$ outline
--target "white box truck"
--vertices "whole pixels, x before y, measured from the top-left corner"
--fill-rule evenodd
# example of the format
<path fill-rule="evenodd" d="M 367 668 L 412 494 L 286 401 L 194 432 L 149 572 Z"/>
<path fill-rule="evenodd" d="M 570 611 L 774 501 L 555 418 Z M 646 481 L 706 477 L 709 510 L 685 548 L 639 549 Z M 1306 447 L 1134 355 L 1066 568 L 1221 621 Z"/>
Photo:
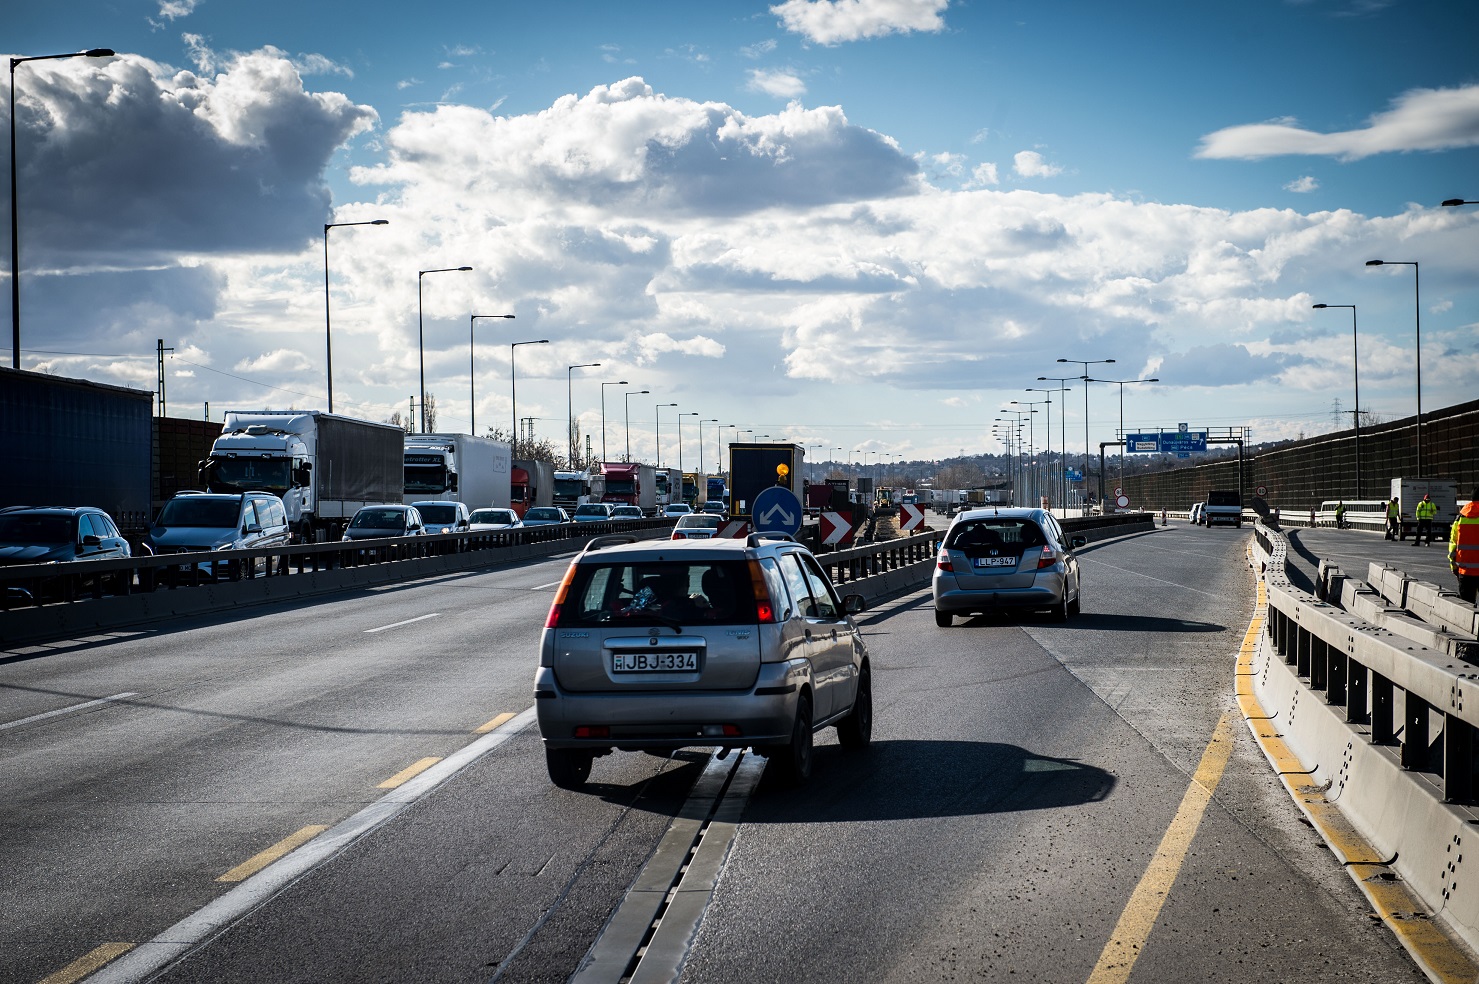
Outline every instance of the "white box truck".
<path fill-rule="evenodd" d="M 510 507 L 512 463 L 510 445 L 504 442 L 462 434 L 418 434 L 404 436 L 404 459 L 403 502 L 408 503 L 431 500 L 464 502 L 471 509 L 493 506 Z"/>
<path fill-rule="evenodd" d="M 1432 522 L 1433 533 L 1446 540 L 1446 531 L 1457 515 L 1457 484 L 1454 480 L 1436 479 L 1392 478 L 1390 496 L 1398 498 L 1401 515 L 1401 531 L 1399 539 L 1404 539 L 1416 531 L 1416 507 L 1426 493 L 1437 507 L 1437 513 Z"/>
<path fill-rule="evenodd" d="M 208 459 L 201 466 L 200 480 L 208 492 L 268 491 L 282 498 L 295 538 L 303 541 L 338 540 L 343 528 L 361 506 L 396 502 L 400 498 L 403 480 L 402 430 L 394 425 L 339 416 L 320 411 L 230 411 L 225 414 L 221 435 L 213 442 Z"/>

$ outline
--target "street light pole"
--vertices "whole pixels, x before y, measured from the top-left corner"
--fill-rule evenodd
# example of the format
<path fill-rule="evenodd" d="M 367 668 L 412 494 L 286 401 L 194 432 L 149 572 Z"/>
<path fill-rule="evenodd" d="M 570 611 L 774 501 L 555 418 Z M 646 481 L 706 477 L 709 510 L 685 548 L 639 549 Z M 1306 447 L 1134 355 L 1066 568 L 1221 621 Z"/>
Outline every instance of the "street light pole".
<path fill-rule="evenodd" d="M 679 463 L 680 476 L 682 472 L 682 418 L 686 416 L 692 416 L 699 417 L 702 415 L 698 412 L 680 412 L 677 416 Z"/>
<path fill-rule="evenodd" d="M 1415 358 L 1417 411 L 1416 416 L 1416 461 L 1417 478 L 1421 478 L 1423 474 L 1421 389 L 1421 352 L 1419 263 L 1415 261 L 1385 261 L 1380 259 L 1367 261 L 1365 266 L 1402 265 L 1411 265 L 1414 269 L 1415 324 L 1416 340 Z"/>
<path fill-rule="evenodd" d="M 450 272 L 465 272 L 473 270 L 469 265 L 453 268 L 442 268 L 418 271 L 418 348 L 420 364 L 421 426 L 421 433 L 427 433 L 425 369 L 424 364 L 424 325 L 422 292 L 422 284 L 424 276 L 429 273 Z"/>
<path fill-rule="evenodd" d="M 1119 432 L 1122 441 L 1126 441 L 1124 425 L 1124 386 L 1128 384 L 1159 382 L 1159 377 L 1129 380 L 1090 379 L 1085 382 L 1094 382 L 1111 383 L 1119 385 L 1119 399 L 1120 419 Z M 1123 486 L 1123 471 L 1124 455 L 1127 450 L 1127 443 L 1122 448 L 1119 466 L 1119 484 Z"/>
<path fill-rule="evenodd" d="M 1066 393 L 1072 390 L 1064 384 L 1069 380 L 1077 377 L 1051 377 L 1039 376 L 1037 381 L 1057 381 L 1061 385 L 1052 391 L 1063 394 L 1060 416 L 1060 465 L 1058 479 L 1058 486 L 1061 491 L 1060 503 L 1061 507 L 1066 508 L 1068 495 L 1066 466 L 1067 462 L 1066 431 Z"/>
<path fill-rule="evenodd" d="M 1028 482 L 1030 494 L 1030 504 L 1035 508 L 1040 501 L 1039 472 L 1036 461 L 1035 432 L 1035 422 L 1031 417 L 1038 412 L 1034 408 L 1027 412 L 1028 431 L 1029 435 L 1027 453 L 1027 459 L 1031 469 Z M 1051 405 L 1051 399 L 1041 401 L 1010 401 L 1016 405 L 1035 407 L 1041 405 Z"/>
<path fill-rule="evenodd" d="M 609 460 L 607 455 L 606 434 L 605 388 L 610 385 L 629 385 L 628 381 L 623 380 L 619 381 L 609 381 L 601 383 L 601 408 L 602 430 L 602 462 Z"/>
<path fill-rule="evenodd" d="M 629 397 L 632 395 L 650 394 L 649 390 L 644 389 L 639 391 L 625 391 L 624 396 L 625 411 L 624 420 L 624 425 L 626 449 L 624 461 L 631 463 L 630 438 Z"/>
<path fill-rule="evenodd" d="M 1047 406 L 1045 420 L 1045 455 L 1049 468 L 1051 468 L 1051 409 L 1052 403 L 1051 394 L 1059 391 L 1052 389 L 1028 387 L 1025 392 L 1040 392 L 1047 394 L 1044 401 Z M 1058 498 L 1058 484 L 1055 478 L 1048 486 L 1049 495 L 1053 498 Z M 1060 508 L 1062 508 L 1062 503 L 1060 499 Z"/>
<path fill-rule="evenodd" d="M 516 348 L 521 345 L 534 344 L 549 344 L 549 339 L 540 339 L 516 342 L 510 343 L 510 372 L 511 394 L 511 406 L 514 430 L 511 436 L 511 449 L 516 456 L 517 453 L 518 429 L 518 421 L 516 401 L 515 358 Z"/>
<path fill-rule="evenodd" d="M 388 220 L 379 219 L 363 221 L 334 223 L 325 223 L 323 227 L 324 255 L 324 289 L 326 340 L 326 367 L 328 412 L 333 413 L 332 362 L 332 353 L 330 319 L 329 256 L 328 246 L 329 240 L 328 233 L 330 229 L 338 227 L 373 225 L 388 225 Z"/>
<path fill-rule="evenodd" d="M 1359 368 L 1357 323 L 1357 305 L 1334 305 L 1321 303 L 1313 305 L 1314 309 L 1348 308 L 1352 311 L 1353 367 L 1355 409 L 1353 415 L 1354 424 L 1356 495 L 1357 500 L 1362 499 L 1362 474 L 1360 452 Z"/>
<path fill-rule="evenodd" d="M 25 62 L 43 60 L 52 60 L 76 57 L 110 57 L 116 53 L 111 49 L 96 48 L 84 51 L 50 55 L 13 57 L 9 58 L 10 72 L 9 115 L 10 127 L 9 144 L 10 178 L 11 287 L 13 330 L 12 365 L 13 369 L 20 369 L 21 334 L 19 264 L 17 157 L 16 153 L 15 74 L 17 67 Z"/>
<path fill-rule="evenodd" d="M 1081 506 L 1086 514 L 1087 504 L 1089 493 L 1089 474 L 1090 460 L 1089 431 L 1088 386 L 1089 379 L 1088 366 L 1092 364 L 1109 364 L 1114 363 L 1115 359 L 1095 360 L 1073 360 L 1060 358 L 1055 361 L 1062 363 L 1070 363 L 1083 365 L 1084 369 L 1083 374 L 1079 377 L 1085 381 L 1085 466 L 1083 479 L 1084 483 L 1084 491 Z"/>
<path fill-rule="evenodd" d="M 567 410 L 568 414 L 567 423 L 568 456 L 567 463 L 571 471 L 575 470 L 575 458 L 576 450 L 573 423 L 573 369 L 578 368 L 599 367 L 600 363 L 570 365 L 567 369 Z"/>
<path fill-rule="evenodd" d="M 476 320 L 480 318 L 489 319 L 514 319 L 516 315 L 510 314 L 502 315 L 471 315 L 469 332 L 470 348 L 470 433 L 476 437 L 475 416 L 475 363 L 474 326 Z"/>

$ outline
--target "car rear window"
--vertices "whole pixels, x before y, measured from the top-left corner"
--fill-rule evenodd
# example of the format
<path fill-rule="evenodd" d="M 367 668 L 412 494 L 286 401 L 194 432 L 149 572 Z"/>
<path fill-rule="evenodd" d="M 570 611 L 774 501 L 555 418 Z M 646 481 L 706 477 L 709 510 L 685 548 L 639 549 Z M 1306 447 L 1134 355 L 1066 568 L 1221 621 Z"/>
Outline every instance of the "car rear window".
<path fill-rule="evenodd" d="M 675 528 L 686 529 L 696 528 L 705 529 L 719 529 L 722 524 L 722 518 L 717 516 L 694 514 L 689 514 L 681 517 Z"/>
<path fill-rule="evenodd" d="M 440 505 L 424 504 L 416 507 L 426 523 L 437 524 L 452 524 L 456 522 L 458 511 L 456 505 Z"/>
<path fill-rule="evenodd" d="M 992 517 L 957 524 L 949 533 L 945 542 L 946 548 L 960 550 L 968 556 L 983 555 L 993 549 L 1020 552 L 1026 548 L 1044 546 L 1047 540 L 1037 523 L 1029 519 L 1002 517 Z"/>
<path fill-rule="evenodd" d="M 559 626 L 624 625 L 647 627 L 658 625 L 753 624 L 758 622 L 749 567 L 745 561 L 694 561 L 579 564 L 561 612 Z"/>
<path fill-rule="evenodd" d="M 1239 493 L 1232 491 L 1213 491 L 1208 493 L 1206 504 L 1210 506 L 1241 506 Z"/>

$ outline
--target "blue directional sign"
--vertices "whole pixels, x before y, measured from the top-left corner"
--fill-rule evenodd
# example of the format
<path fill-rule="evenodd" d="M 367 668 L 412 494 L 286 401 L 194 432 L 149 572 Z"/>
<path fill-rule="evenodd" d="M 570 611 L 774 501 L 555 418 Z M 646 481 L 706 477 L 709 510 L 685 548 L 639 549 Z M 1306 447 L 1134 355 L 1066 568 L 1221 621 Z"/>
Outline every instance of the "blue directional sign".
<path fill-rule="evenodd" d="M 800 501 L 790 489 L 780 486 L 773 486 L 764 489 L 756 496 L 751 508 L 751 516 L 754 528 L 758 532 L 778 532 L 795 535 L 800 527 L 803 513 Z"/>
<path fill-rule="evenodd" d="M 1207 431 L 1193 431 L 1167 432 L 1161 433 L 1161 449 L 1163 453 L 1175 454 L 1179 456 L 1184 456 L 1194 453 L 1205 453 L 1207 449 Z"/>
<path fill-rule="evenodd" d="M 1125 435 L 1127 453 L 1159 453 L 1161 446 L 1161 435 L 1158 431 L 1151 433 L 1132 433 Z"/>

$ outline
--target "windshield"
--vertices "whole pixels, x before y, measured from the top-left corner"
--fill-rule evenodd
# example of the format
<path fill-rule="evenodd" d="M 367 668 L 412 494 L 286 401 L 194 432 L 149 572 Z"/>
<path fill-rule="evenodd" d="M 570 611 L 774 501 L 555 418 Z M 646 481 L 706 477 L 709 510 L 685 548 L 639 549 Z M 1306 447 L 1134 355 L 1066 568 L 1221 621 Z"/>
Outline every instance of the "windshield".
<path fill-rule="evenodd" d="M 631 478 L 621 478 L 608 476 L 606 484 L 606 494 L 629 495 L 634 494 L 635 484 Z"/>
<path fill-rule="evenodd" d="M 615 622 L 632 626 L 700 624 L 754 624 L 757 620 L 754 591 L 746 561 L 718 561 L 579 564 L 558 621 L 561 626 L 586 625 Z"/>
<path fill-rule="evenodd" d="M 554 494 L 562 498 L 574 499 L 585 493 L 585 484 L 583 479 L 556 479 L 554 485 Z"/>
<path fill-rule="evenodd" d="M 0 516 L 0 542 L 14 544 L 35 544 L 66 543 L 72 540 L 70 517 L 64 515 L 31 513 L 18 515 Z"/>
<path fill-rule="evenodd" d="M 210 485 L 215 491 L 267 491 L 281 495 L 291 487 L 291 460 L 286 458 L 269 459 L 257 458 L 228 458 L 219 457 L 212 459 L 214 463 Z M 229 522 L 215 525 L 229 525 L 233 523 Z"/>
<path fill-rule="evenodd" d="M 576 515 L 581 516 L 598 516 L 605 517 L 609 515 L 608 509 L 602 505 L 596 504 L 581 504 L 576 511 Z"/>
<path fill-rule="evenodd" d="M 526 522 L 531 520 L 542 521 L 561 521 L 561 516 L 559 510 L 552 507 L 538 507 L 529 510 L 526 515 Z"/>
<path fill-rule="evenodd" d="M 219 498 L 199 496 L 186 496 L 170 500 L 160 512 L 156 525 L 162 527 L 177 527 L 223 529 L 235 528 L 240 514 L 241 502 L 237 497 Z"/>
<path fill-rule="evenodd" d="M 421 503 L 416 506 L 426 523 L 436 525 L 453 525 L 457 520 L 457 509 L 455 505 L 443 504 Z"/>
<path fill-rule="evenodd" d="M 406 464 L 404 471 L 404 490 L 405 494 L 442 493 L 447 491 L 447 470 L 444 464 L 432 465 L 416 465 Z"/>
<path fill-rule="evenodd" d="M 351 522 L 351 526 L 356 528 L 385 529 L 399 529 L 404 527 L 404 512 L 396 509 L 367 508 L 359 511 Z"/>
<path fill-rule="evenodd" d="M 516 521 L 516 515 L 509 510 L 497 509 L 481 509 L 472 512 L 470 519 L 471 523 L 492 524 L 509 524 Z M 427 515 L 426 510 L 422 509 L 423 516 Z"/>

